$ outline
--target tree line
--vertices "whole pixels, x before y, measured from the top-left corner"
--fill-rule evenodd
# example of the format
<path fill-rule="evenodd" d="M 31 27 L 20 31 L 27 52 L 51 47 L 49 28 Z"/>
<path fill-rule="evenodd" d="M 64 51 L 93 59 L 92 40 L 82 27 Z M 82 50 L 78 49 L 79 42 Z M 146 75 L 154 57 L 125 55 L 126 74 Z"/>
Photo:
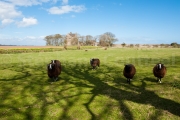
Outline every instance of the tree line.
<path fill-rule="evenodd" d="M 96 46 L 94 45 L 103 46 L 112 46 L 117 40 L 118 42 L 118 40 L 113 33 L 109 32 L 107 32 L 101 35 L 95 36 L 90 35 L 82 36 L 79 34 L 77 34 L 73 37 L 72 38 L 70 42 L 71 42 L 71 45 L 90 46 Z M 44 38 L 45 42 L 46 40 L 46 45 L 49 46 L 60 46 L 67 45 L 68 39 L 67 41 L 67 37 L 66 35 L 56 34 L 54 35 L 49 35 Z"/>

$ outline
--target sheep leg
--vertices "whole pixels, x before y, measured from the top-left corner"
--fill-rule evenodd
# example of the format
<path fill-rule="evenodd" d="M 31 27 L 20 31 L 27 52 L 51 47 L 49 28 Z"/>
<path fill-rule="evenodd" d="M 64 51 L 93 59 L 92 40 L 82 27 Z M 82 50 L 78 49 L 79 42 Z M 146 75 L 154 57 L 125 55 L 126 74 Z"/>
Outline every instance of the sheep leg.
<path fill-rule="evenodd" d="M 159 78 L 159 82 L 162 83 L 161 80 L 161 78 Z"/>
<path fill-rule="evenodd" d="M 56 81 L 57 81 L 58 77 L 57 77 L 53 80 Z"/>
<path fill-rule="evenodd" d="M 127 78 L 127 83 L 131 84 L 130 83 L 130 79 L 128 78 Z"/>

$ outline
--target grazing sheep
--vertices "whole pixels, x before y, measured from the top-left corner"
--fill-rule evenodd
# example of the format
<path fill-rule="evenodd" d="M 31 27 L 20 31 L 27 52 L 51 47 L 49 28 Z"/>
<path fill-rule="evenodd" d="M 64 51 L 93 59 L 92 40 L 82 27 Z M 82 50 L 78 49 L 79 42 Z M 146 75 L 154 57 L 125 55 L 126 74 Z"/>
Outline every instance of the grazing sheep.
<path fill-rule="evenodd" d="M 96 66 L 100 67 L 100 60 L 97 58 L 92 58 L 94 59 L 90 59 L 90 65 L 91 65 L 93 70 L 96 69 Z"/>
<path fill-rule="evenodd" d="M 64 49 L 67 50 L 67 45 L 64 45 Z"/>
<path fill-rule="evenodd" d="M 80 46 L 77 46 L 77 49 L 80 50 Z"/>
<path fill-rule="evenodd" d="M 161 79 L 165 76 L 166 72 L 166 66 L 165 68 L 164 64 L 159 63 L 155 65 L 153 69 L 153 73 L 156 78 L 157 76 L 157 82 L 160 82 L 161 84 Z"/>
<path fill-rule="evenodd" d="M 61 73 L 61 64 L 59 60 L 51 60 L 51 64 L 50 62 L 47 67 L 48 73 L 49 78 L 53 78 L 55 82 L 58 78 L 58 77 Z"/>
<path fill-rule="evenodd" d="M 130 85 L 130 78 L 131 80 L 134 76 L 136 72 L 136 69 L 134 65 L 130 64 L 126 64 L 123 71 L 123 75 L 127 78 L 127 81 Z"/>

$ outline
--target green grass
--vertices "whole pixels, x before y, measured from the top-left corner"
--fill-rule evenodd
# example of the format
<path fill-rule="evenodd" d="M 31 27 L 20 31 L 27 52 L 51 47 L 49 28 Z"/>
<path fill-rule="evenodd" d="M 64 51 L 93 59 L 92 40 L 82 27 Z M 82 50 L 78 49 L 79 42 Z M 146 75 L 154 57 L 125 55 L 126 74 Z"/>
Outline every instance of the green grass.
<path fill-rule="evenodd" d="M 102 120 L 115 120 L 119 119 L 124 120 L 180 120 L 180 66 L 180 56 L 179 49 L 176 48 L 168 49 L 163 48 L 145 49 L 138 50 L 133 48 L 109 48 L 108 50 L 100 49 L 91 49 L 87 51 L 81 50 L 73 50 L 38 53 L 0 54 L 0 118 L 2 120 L 22 119 L 53 120 L 89 120 L 93 119 Z M 58 81 L 54 82 L 48 78 L 46 68 L 51 59 L 57 59 L 61 61 L 62 65 L 62 71 Z M 167 67 L 167 75 L 162 80 L 161 84 L 156 82 L 156 78 L 153 76 L 152 71 L 153 66 L 160 61 Z M 133 63 L 137 70 L 136 74 L 130 85 L 126 83 L 126 80 L 122 73 L 125 63 Z M 94 57 L 99 58 L 101 62 L 100 67 L 96 70 L 92 70 L 89 64 L 89 60 Z"/>
<path fill-rule="evenodd" d="M 37 48 L 33 48 L 33 46 L 31 47 L 32 46 L 27 46 L 27 48 L 18 48 L 18 46 L 13 46 L 16 48 L 10 47 L 12 46 L 8 46 L 4 48 L 0 48 L 0 54 L 10 54 L 25 53 L 29 53 L 42 52 L 40 53 L 45 52 L 50 52 L 61 51 L 65 50 L 63 46 L 49 46 Z M 95 49 L 101 48 L 100 46 L 96 47 L 98 46 L 81 46 L 80 48 L 81 50 L 86 49 L 93 49 L 97 48 Z M 67 50 L 77 50 L 77 46 L 69 46 L 68 45 Z"/>

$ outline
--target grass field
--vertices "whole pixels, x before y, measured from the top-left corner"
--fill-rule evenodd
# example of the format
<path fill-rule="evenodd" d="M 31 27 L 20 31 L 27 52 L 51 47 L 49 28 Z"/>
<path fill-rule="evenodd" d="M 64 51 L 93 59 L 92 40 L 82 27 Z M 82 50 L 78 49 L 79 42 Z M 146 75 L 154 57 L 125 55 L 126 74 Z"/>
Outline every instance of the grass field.
<path fill-rule="evenodd" d="M 87 51 L 83 50 L 73 50 L 49 52 L 30 53 L 8 54 L 0 54 L 0 119 L 5 120 L 21 119 L 54 120 L 107 120 L 180 120 L 180 53 L 178 48 L 165 48 L 143 49 L 139 50 L 132 48 L 109 48 L 108 50 L 100 49 L 91 49 Z M 62 71 L 58 81 L 54 82 L 48 78 L 46 67 L 51 59 L 57 59 L 61 61 L 62 65 Z M 164 63 L 167 68 L 167 73 L 161 84 L 157 82 L 152 73 L 153 66 L 159 62 Z M 126 80 L 122 73 L 125 63 L 131 63 L 135 65 L 137 72 L 130 85 L 126 83 Z M 91 70 L 89 59 L 94 57 L 99 58 L 101 62 L 100 68 L 96 70 Z"/>

